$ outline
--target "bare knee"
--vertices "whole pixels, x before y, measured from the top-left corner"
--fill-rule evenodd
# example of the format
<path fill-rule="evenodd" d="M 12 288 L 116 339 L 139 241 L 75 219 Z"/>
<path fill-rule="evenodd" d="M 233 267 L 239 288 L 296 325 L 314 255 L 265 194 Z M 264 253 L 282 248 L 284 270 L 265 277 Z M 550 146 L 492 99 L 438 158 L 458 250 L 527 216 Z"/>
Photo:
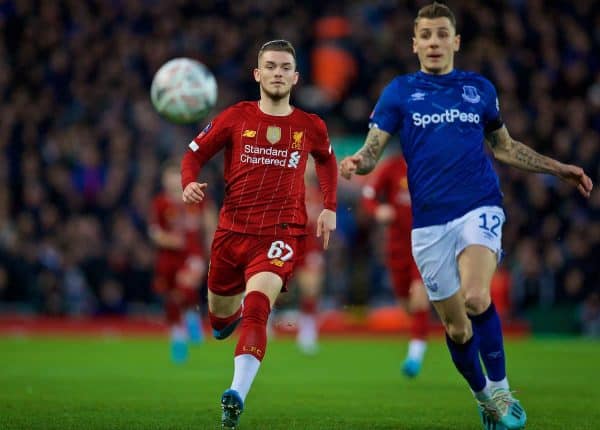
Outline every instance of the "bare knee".
<path fill-rule="evenodd" d="M 225 318 L 230 316 L 236 313 L 239 309 L 241 305 L 243 298 L 243 294 L 240 294 L 232 296 L 223 296 L 217 295 L 209 291 L 208 294 L 208 306 L 210 313 L 217 317 L 221 318 Z"/>
<path fill-rule="evenodd" d="M 430 307 L 429 301 L 424 285 L 420 282 L 413 282 L 410 288 L 407 307 L 410 313 L 422 311 L 428 311 Z"/>
<path fill-rule="evenodd" d="M 466 288 L 465 301 L 465 305 L 467 312 L 471 315 L 478 315 L 482 313 L 490 306 L 491 300 L 489 293 L 485 289 L 476 287 Z"/>
<path fill-rule="evenodd" d="M 460 344 L 465 344 L 472 336 L 472 327 L 468 322 L 463 324 L 456 324 L 450 323 L 446 325 L 446 330 L 448 335 L 455 343 Z"/>

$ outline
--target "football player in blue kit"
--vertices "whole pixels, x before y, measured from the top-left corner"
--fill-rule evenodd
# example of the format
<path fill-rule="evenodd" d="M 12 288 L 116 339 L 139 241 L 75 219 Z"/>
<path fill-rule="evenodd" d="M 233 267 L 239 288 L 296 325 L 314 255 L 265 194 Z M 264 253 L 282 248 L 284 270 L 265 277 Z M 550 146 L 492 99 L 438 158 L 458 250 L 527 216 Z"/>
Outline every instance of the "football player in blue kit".
<path fill-rule="evenodd" d="M 435 2 L 420 9 L 414 23 L 413 52 L 419 57 L 420 71 L 396 77 L 383 91 L 370 119 L 370 128 L 363 147 L 353 155 L 341 160 L 341 175 L 348 179 L 354 174 L 364 175 L 372 171 L 386 145 L 394 134 L 399 133 L 402 148 L 408 167 L 408 180 L 413 212 L 412 251 L 432 303 L 445 326 L 447 346 L 455 366 L 468 383 L 475 397 L 484 429 L 523 429 L 527 419 L 525 410 L 511 392 L 507 381 L 501 322 L 490 297 L 490 283 L 502 253 L 501 246 L 502 226 L 505 220 L 499 181 L 484 147 L 485 141 L 497 160 L 527 171 L 552 174 L 574 185 L 584 197 L 589 197 L 593 183 L 580 167 L 566 164 L 542 155 L 511 137 L 502 121 L 495 88 L 487 79 L 476 73 L 454 69 L 453 59 L 460 46 L 454 14 L 447 6 Z"/>

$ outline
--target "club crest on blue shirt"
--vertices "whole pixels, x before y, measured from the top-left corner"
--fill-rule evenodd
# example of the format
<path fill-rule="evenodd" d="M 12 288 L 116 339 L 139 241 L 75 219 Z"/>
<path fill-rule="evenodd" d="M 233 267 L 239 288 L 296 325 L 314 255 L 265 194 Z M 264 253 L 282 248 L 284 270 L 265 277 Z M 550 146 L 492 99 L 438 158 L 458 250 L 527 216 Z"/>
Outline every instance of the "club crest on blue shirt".
<path fill-rule="evenodd" d="M 477 91 L 477 88 L 473 86 L 472 86 L 467 85 L 463 86 L 463 91 L 462 96 L 465 101 L 472 103 L 478 103 L 480 100 L 480 96 Z"/>

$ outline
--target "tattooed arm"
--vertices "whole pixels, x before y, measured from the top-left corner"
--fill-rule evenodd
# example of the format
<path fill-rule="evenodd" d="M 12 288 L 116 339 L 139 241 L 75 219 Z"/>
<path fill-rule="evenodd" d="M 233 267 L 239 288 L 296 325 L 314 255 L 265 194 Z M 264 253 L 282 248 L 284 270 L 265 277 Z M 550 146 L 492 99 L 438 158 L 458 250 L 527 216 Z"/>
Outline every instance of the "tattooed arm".
<path fill-rule="evenodd" d="M 562 163 L 554 159 L 540 154 L 524 144 L 513 139 L 509 134 L 504 124 L 502 127 L 486 135 L 486 141 L 490 147 L 496 159 L 512 166 L 532 172 L 549 173 L 554 175 L 576 186 L 582 195 L 589 197 L 593 185 L 591 180 L 580 167 Z"/>
<path fill-rule="evenodd" d="M 340 164 L 340 171 L 342 176 L 347 179 L 351 178 L 352 174 L 366 175 L 373 170 L 385 147 L 392 136 L 388 133 L 375 127 L 369 130 L 364 144 L 354 155 L 344 158 Z"/>

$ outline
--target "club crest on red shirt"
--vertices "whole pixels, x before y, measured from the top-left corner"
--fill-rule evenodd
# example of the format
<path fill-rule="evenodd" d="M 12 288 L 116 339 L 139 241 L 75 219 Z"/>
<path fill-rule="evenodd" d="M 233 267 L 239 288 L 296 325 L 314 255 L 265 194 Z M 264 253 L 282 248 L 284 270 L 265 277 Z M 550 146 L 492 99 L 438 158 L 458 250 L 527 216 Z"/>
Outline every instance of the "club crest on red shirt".
<path fill-rule="evenodd" d="M 301 131 L 294 131 L 292 134 L 293 141 L 292 145 L 292 149 L 302 149 L 303 132 Z"/>
<path fill-rule="evenodd" d="M 276 144 L 281 138 L 281 128 L 277 126 L 268 126 L 266 133 L 266 139 L 272 144 Z"/>

